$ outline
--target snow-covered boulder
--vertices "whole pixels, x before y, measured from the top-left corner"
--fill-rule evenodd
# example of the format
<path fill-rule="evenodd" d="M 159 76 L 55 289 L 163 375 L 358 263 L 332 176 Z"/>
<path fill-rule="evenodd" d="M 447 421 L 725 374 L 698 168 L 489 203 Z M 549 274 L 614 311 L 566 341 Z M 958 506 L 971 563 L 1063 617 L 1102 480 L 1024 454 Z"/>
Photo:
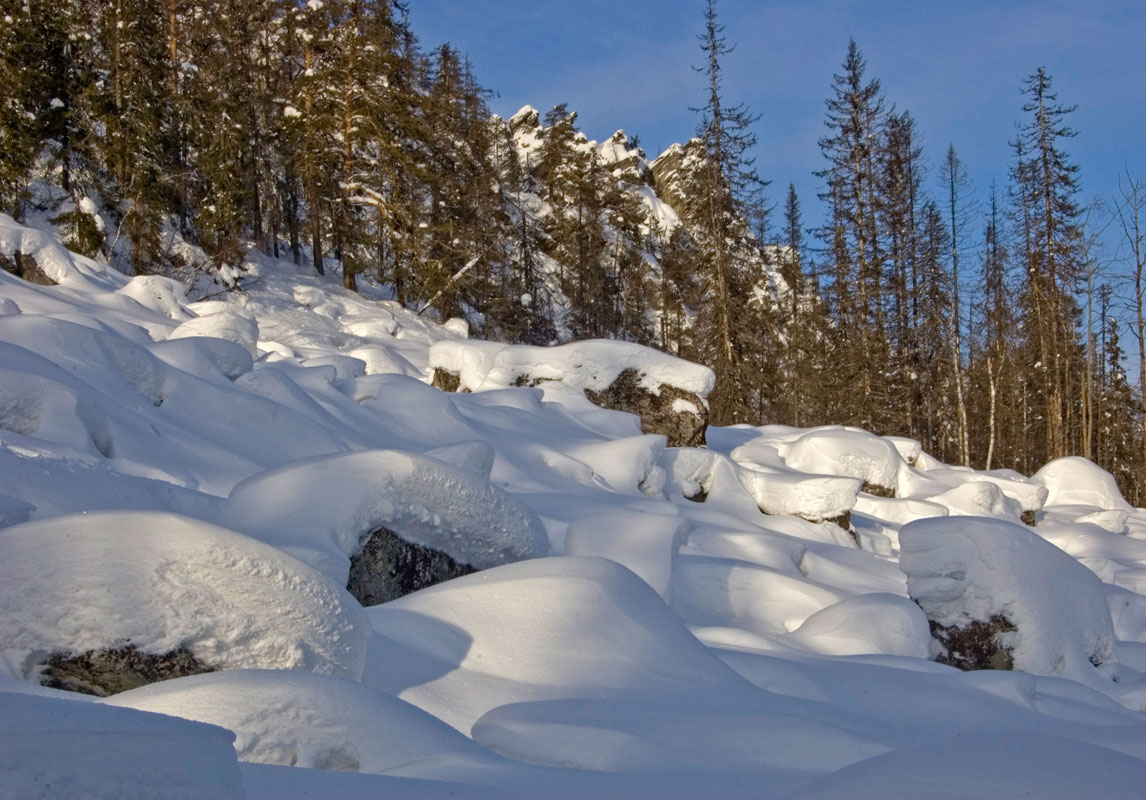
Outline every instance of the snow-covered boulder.
<path fill-rule="evenodd" d="M 469 572 L 547 554 L 549 545 L 545 529 L 536 514 L 491 483 L 470 464 L 460 467 L 425 455 L 395 450 L 368 450 L 306 459 L 255 475 L 237 484 L 223 511 L 224 524 L 293 553 L 350 589 L 362 604 L 373 605 Z M 488 453 L 473 457 L 488 460 Z"/>
<path fill-rule="evenodd" d="M 120 800 L 124 798 L 163 798 L 167 800 L 242 800 L 246 795 L 232 744 L 235 736 L 222 728 L 161 715 L 70 700 L 5 692 L 0 694 L 0 797 L 22 800 L 58 800 L 62 798 L 83 798 L 87 800 Z"/>
<path fill-rule="evenodd" d="M 241 346 L 249 352 L 252 357 L 257 357 L 258 353 L 257 347 L 259 328 L 254 318 L 229 310 L 223 310 L 193 318 L 182 323 L 171 332 L 167 338 L 172 340 L 190 337 L 212 337 L 227 340 Z"/>
<path fill-rule="evenodd" d="M 849 524 L 849 513 L 855 505 L 862 483 L 860 479 L 835 475 L 809 474 L 782 468 L 752 468 L 741 466 L 737 473 L 741 483 L 752 496 L 763 513 L 771 515 L 794 515 L 813 522 L 828 521 L 835 522 L 846 529 Z"/>
<path fill-rule="evenodd" d="M 1056 459 L 1043 466 L 1030 480 L 1048 489 L 1046 505 L 1087 505 L 1107 510 L 1134 511 L 1133 507 L 1125 501 L 1113 476 L 1108 472 L 1085 458 L 1074 456 Z"/>
<path fill-rule="evenodd" d="M 783 449 L 782 456 L 789 467 L 803 472 L 827 475 L 840 475 L 860 479 L 866 492 L 888 497 L 895 497 L 897 493 L 900 468 L 907 466 L 894 443 L 862 430 L 838 427 L 825 427 L 811 430 Z"/>
<path fill-rule="evenodd" d="M 373 690 L 349 680 L 308 673 L 261 670 L 240 670 L 189 677 L 143 687 L 108 698 L 103 703 L 208 723 L 232 731 L 236 736 L 235 747 L 240 761 L 355 772 L 382 773 L 418 762 L 420 768 L 495 762 L 492 757 L 448 725 L 396 697 Z"/>
<path fill-rule="evenodd" d="M 434 343 L 429 350 L 429 365 L 433 373 L 431 383 L 446 391 L 478 391 L 516 386 L 535 386 L 556 381 L 583 392 L 590 401 L 602 407 L 639 415 L 644 432 L 665 435 L 669 446 L 703 446 L 708 417 L 707 397 L 715 385 L 715 375 L 707 368 L 634 343 L 600 340 L 581 341 L 555 347 L 513 346 L 481 341 L 447 340 Z"/>
<path fill-rule="evenodd" d="M 900 566 L 907 576 L 909 593 L 927 615 L 935 642 L 936 660 L 966 669 L 1010 669 L 1082 680 L 1094 675 L 1093 666 L 1117 660 L 1113 625 L 1102 584 L 1090 570 L 1022 525 L 978 517 L 947 517 L 914 521 L 900 529 Z"/>
<path fill-rule="evenodd" d="M 308 566 L 260 542 L 228 530 L 174 514 L 151 512 L 95 512 L 30 522 L 0 530 L 0 672 L 14 678 L 43 682 L 56 687 L 103 695 L 129 689 L 154 680 L 218 669 L 296 669 L 357 678 L 361 670 L 368 624 L 361 609 L 347 593 Z"/>
<path fill-rule="evenodd" d="M 865 593 L 839 602 L 812 614 L 790 636 L 811 651 L 834 656 L 868 654 L 881 654 L 928 658 L 930 638 L 928 620 L 918 606 L 902 596 L 886 593 Z"/>

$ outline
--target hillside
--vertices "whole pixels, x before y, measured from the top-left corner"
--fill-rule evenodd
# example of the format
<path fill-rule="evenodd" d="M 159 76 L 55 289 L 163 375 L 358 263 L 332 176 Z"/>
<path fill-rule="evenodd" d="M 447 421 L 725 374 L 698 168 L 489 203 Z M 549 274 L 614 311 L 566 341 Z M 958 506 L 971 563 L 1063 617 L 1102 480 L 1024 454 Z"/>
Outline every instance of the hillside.
<path fill-rule="evenodd" d="M 462 320 L 436 324 L 363 286 L 354 294 L 308 267 L 251 255 L 244 289 L 191 303 L 182 285 L 157 275 L 129 277 L 65 249 L 53 235 L 0 215 L 0 254 L 8 266 L 44 276 L 40 286 L 0 270 L 0 792 L 19 797 L 645 796 L 858 797 L 1139 797 L 1146 770 L 1146 512 L 1126 504 L 1109 474 L 1081 459 L 1057 459 L 1033 475 L 945 466 L 912 441 L 841 427 L 702 427 L 714 381 L 708 369 L 628 342 L 594 341 L 547 349 L 470 340 Z M 707 446 L 671 446 L 668 437 L 699 427 Z"/>

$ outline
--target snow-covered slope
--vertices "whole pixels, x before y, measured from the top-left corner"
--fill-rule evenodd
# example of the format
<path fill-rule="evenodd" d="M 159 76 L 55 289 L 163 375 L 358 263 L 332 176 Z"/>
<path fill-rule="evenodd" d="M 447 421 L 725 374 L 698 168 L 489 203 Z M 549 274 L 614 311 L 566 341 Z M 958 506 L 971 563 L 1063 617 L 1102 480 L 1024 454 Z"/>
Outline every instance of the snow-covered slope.
<path fill-rule="evenodd" d="M 345 290 L 286 263 L 257 263 L 262 280 L 220 299 L 190 304 L 180 286 L 160 278 L 126 278 L 63 250 L 54 239 L 0 216 L 0 251 L 32 253 L 60 285 L 34 286 L 0 271 L 0 787 L 73 786 L 97 796 L 129 796 L 149 777 L 172 796 L 331 797 L 396 793 L 421 796 L 962 796 L 1136 796 L 1146 767 L 1146 512 L 1127 506 L 1107 474 L 1076 458 L 1051 463 L 1033 477 L 946 467 L 909 442 L 838 427 L 799 430 L 775 426 L 708 429 L 709 449 L 668 447 L 630 415 L 593 406 L 580 391 L 611 370 L 541 349 L 495 350 L 500 363 L 549 367 L 563 379 L 521 389 L 483 376 L 455 395 L 430 387 L 431 351 L 468 359 L 463 332 Z M 363 611 L 345 590 L 348 560 L 379 525 L 480 570 Z M 96 699 L 39 685 L 52 669 L 108 651 L 157 658 L 185 652 L 214 673 L 190 675 Z M 694 366 L 629 349 L 614 370 L 647 365 L 672 386 L 707 380 Z M 1021 671 L 963 671 L 939 662 L 976 635 L 988 661 L 999 650 Z M 146 743 L 138 758 L 112 750 L 103 732 Z"/>

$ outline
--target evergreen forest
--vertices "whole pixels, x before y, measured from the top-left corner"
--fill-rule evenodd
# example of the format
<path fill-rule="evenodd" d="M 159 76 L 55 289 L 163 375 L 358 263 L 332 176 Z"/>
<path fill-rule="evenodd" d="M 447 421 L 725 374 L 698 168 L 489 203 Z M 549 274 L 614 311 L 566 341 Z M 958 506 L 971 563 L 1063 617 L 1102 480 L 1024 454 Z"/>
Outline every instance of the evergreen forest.
<path fill-rule="evenodd" d="M 289 260 L 338 277 L 349 290 L 371 288 L 433 319 L 464 318 L 477 337 L 538 346 L 588 337 L 635 341 L 708 365 L 718 376 L 710 407 L 714 424 L 849 425 L 919 440 L 927 452 L 948 463 L 1031 473 L 1053 457 L 1082 454 L 1113 473 L 1131 504 L 1146 504 L 1146 352 L 1144 298 L 1146 184 L 1129 173 L 1105 210 L 1081 202 L 1083 177 L 1069 155 L 1074 108 L 1036 64 L 1016 95 L 1008 181 L 975 191 L 956 149 L 924 153 L 917 121 L 886 95 L 852 40 L 825 94 L 819 219 L 808 219 L 794 187 L 771 186 L 752 165 L 753 147 L 767 144 L 767 120 L 725 94 L 722 69 L 730 46 L 712 0 L 698 14 L 697 67 L 706 80 L 694 139 L 649 160 L 635 137 L 590 141 L 567 105 L 502 119 L 489 112 L 489 96 L 464 54 L 448 46 L 424 50 L 404 4 L 389 0 L 4 0 L 0 33 L 0 210 L 21 221 L 37 218 L 57 226 L 71 248 L 135 273 L 158 273 L 238 292 L 255 279 L 251 259 Z M 1112 271 L 1095 252 L 1098 236 L 1112 229 L 1123 241 L 1124 260 Z"/>

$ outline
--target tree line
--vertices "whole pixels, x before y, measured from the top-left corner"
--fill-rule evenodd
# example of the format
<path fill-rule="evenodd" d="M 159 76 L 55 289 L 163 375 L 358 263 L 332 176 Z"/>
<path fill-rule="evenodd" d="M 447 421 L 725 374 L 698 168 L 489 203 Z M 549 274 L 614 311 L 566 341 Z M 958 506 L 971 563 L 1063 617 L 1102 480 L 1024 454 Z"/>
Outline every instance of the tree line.
<path fill-rule="evenodd" d="M 1059 102 L 1045 69 L 1026 78 L 1007 184 L 975 199 L 954 146 L 939 159 L 937 194 L 927 192 L 930 169 L 913 117 L 890 104 L 853 41 L 828 91 L 821 178 L 826 219 L 809 228 L 793 186 L 774 207 L 751 160 L 759 118 L 725 97 L 721 74 L 728 47 L 712 0 L 704 8 L 699 70 L 706 78 L 696 138 L 648 165 L 635 140 L 614 136 L 610 158 L 577 129 L 576 114 L 559 105 L 543 117 L 498 119 L 465 56 L 449 46 L 423 51 L 402 3 L 390 0 L 5 0 L 0 40 L 0 207 L 18 218 L 47 212 L 74 248 L 137 272 L 210 273 L 236 288 L 252 251 L 337 273 L 351 290 L 366 276 L 407 307 L 442 318 L 464 316 L 482 337 L 539 344 L 586 337 L 621 338 L 648 344 L 712 366 L 719 379 L 711 404 L 715 423 L 844 424 L 915 438 L 945 462 L 1030 472 L 1057 455 L 1084 454 L 1113 472 L 1132 502 L 1142 497 L 1146 458 L 1143 412 L 1146 387 L 1130 384 L 1111 285 L 1099 278 L 1086 211 L 1078 205 L 1078 171 L 1065 152 L 1072 108 Z M 1141 286 L 1146 257 L 1139 217 L 1146 191 L 1128 178 L 1115 219 L 1131 249 L 1139 374 L 1146 370 Z M 649 192 L 672 206 L 680 223 L 653 217 Z"/>

